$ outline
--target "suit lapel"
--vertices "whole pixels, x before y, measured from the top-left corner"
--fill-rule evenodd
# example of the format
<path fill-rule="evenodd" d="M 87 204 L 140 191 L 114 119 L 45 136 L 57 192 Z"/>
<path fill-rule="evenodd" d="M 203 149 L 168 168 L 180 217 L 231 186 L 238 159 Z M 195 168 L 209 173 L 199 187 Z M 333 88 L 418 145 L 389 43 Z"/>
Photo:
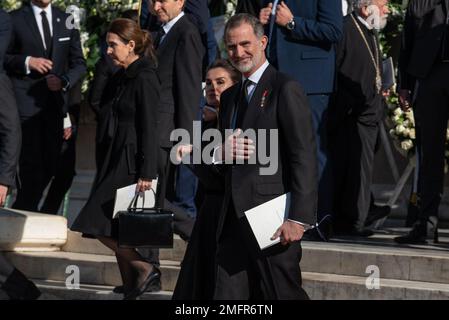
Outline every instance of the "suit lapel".
<path fill-rule="evenodd" d="M 234 112 L 235 112 L 241 86 L 242 86 L 242 82 L 240 82 L 235 85 L 228 90 L 233 90 L 230 94 L 231 99 L 229 99 L 226 106 L 221 106 L 225 108 L 224 109 L 222 113 L 224 118 L 224 121 L 220 122 L 223 124 L 222 129 L 221 127 L 222 130 L 231 128 L 232 117 Z"/>
<path fill-rule="evenodd" d="M 58 40 L 60 37 L 61 26 L 61 22 L 65 20 L 59 15 L 59 12 L 52 7 L 52 26 L 53 30 L 52 41 L 52 59 L 54 62 L 58 49 Z"/>
<path fill-rule="evenodd" d="M 242 129 L 245 130 L 249 128 L 254 128 L 256 123 L 257 123 L 257 119 L 267 106 L 269 93 L 272 91 L 271 81 L 271 77 L 274 69 L 270 64 L 263 74 L 256 87 L 250 101 L 248 105 L 248 109 L 245 114 L 242 125 Z"/>
<path fill-rule="evenodd" d="M 185 15 L 182 17 L 176 22 L 165 36 L 163 40 L 159 45 L 157 50 L 158 52 L 159 53 L 164 51 L 168 44 L 177 33 L 177 28 L 182 28 L 182 26 L 183 22 L 186 17 Z"/>
<path fill-rule="evenodd" d="M 30 6 L 26 6 L 25 8 L 24 6 L 25 20 L 24 18 L 25 22 L 29 25 L 32 35 L 32 38 L 38 46 L 40 48 L 41 48 L 43 53 L 45 53 L 45 49 L 43 44 L 43 40 L 38 27 L 34 13 L 31 7 Z"/>

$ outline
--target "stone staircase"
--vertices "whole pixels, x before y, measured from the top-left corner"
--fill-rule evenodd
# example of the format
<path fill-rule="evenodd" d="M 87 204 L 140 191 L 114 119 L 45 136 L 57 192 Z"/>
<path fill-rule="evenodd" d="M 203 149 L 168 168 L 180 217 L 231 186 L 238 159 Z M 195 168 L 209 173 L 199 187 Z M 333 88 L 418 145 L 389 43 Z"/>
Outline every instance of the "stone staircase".
<path fill-rule="evenodd" d="M 391 240 L 394 236 L 405 233 L 407 229 L 395 228 L 388 228 L 367 239 L 345 238 L 334 238 L 330 243 L 303 242 L 303 255 L 301 264 L 304 288 L 312 299 L 336 300 L 341 299 L 449 299 L 449 230 L 441 230 L 440 244 L 431 246 L 398 246 Z M 5 253 L 17 267 L 35 281 L 44 294 L 42 298 L 51 300 L 64 299 L 114 300 L 121 299 L 121 295 L 112 293 L 112 287 L 120 284 L 120 275 L 112 252 L 95 240 L 83 238 L 78 233 L 67 231 L 67 223 L 73 220 L 88 195 L 92 178 L 91 173 L 77 176 L 77 181 L 72 189 L 67 218 L 8 210 L 2 210 L 0 214 L 0 248 L 9 252 Z M 146 293 L 141 299 L 154 300 L 170 299 L 180 270 L 180 262 L 184 255 L 186 243 L 176 236 L 173 249 L 162 249 L 160 253 L 162 277 L 162 291 L 157 293 Z M 74 265 L 79 269 L 80 289 L 69 289 L 66 285 L 66 281 L 71 274 Z M 373 283 L 370 271 L 377 268 L 379 273 L 379 288 L 369 289 Z"/>
<path fill-rule="evenodd" d="M 303 286 L 312 299 L 340 300 L 345 299 L 449 299 L 449 238 L 444 238 L 445 244 L 439 247 L 399 247 L 387 244 L 392 240 L 384 235 L 376 235 L 369 243 L 355 244 L 346 239 L 337 239 L 329 243 L 303 242 L 303 255 L 301 266 L 303 273 Z M 120 284 L 120 275 L 113 255 L 94 240 L 81 238 L 79 234 L 68 231 L 68 245 L 61 247 L 61 251 L 35 252 L 10 252 L 6 254 L 15 265 L 35 281 L 45 294 L 44 299 L 121 299 L 122 296 L 112 293 L 113 286 Z M 180 261 L 185 249 L 185 242 L 176 237 L 174 249 L 161 249 L 162 292 L 145 294 L 141 299 L 170 299 L 180 270 Z M 66 271 L 68 266 L 78 266 L 81 284 L 80 289 L 67 289 L 64 283 L 69 275 Z M 379 267 L 380 289 L 368 289 L 366 285 L 368 275 L 367 266 L 375 266 Z"/>

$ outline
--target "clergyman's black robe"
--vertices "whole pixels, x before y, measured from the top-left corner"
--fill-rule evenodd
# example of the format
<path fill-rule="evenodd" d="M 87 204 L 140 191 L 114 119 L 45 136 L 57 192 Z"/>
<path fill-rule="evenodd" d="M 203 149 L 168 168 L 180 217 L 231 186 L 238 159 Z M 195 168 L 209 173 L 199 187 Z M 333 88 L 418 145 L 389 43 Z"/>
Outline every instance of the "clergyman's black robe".
<path fill-rule="evenodd" d="M 368 29 L 354 14 L 344 17 L 344 34 L 337 46 L 337 88 L 329 112 L 330 149 L 333 157 L 334 179 L 336 193 L 334 206 L 335 216 L 335 231 L 344 233 L 362 229 L 369 209 L 374 153 L 375 146 L 378 134 L 378 124 L 382 117 L 382 96 L 376 88 L 376 69 L 365 42 L 353 20 L 358 24 L 366 38 L 374 57 L 376 52 L 375 47 L 377 45 L 379 56 L 379 68 L 383 67 L 376 32 Z"/>

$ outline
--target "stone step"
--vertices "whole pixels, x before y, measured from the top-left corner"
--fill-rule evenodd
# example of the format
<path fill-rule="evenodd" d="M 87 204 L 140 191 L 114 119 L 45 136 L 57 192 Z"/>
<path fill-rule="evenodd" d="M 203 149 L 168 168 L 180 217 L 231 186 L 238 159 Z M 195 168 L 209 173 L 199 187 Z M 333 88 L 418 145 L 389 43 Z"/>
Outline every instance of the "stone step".
<path fill-rule="evenodd" d="M 111 286 L 120 285 L 120 277 L 114 256 L 105 255 L 95 255 L 58 252 L 46 252 L 42 253 L 8 253 L 8 256 L 16 266 L 31 278 L 36 279 L 57 281 L 64 283 L 68 275 L 65 271 L 68 265 L 77 265 L 80 270 L 80 281 L 87 291 L 73 293 L 62 293 L 66 288 L 52 288 L 47 292 L 55 297 L 66 299 L 82 299 L 86 298 L 93 299 L 117 299 L 116 295 L 103 291 L 111 291 Z M 449 299 L 449 284 L 405 280 L 389 279 L 384 277 L 380 273 L 380 290 L 370 290 L 366 288 L 367 274 L 359 276 L 312 272 L 303 271 L 303 286 L 312 299 Z M 171 261 L 161 261 L 162 281 L 162 290 L 167 291 L 173 291 L 180 269 L 179 263 Z M 107 288 L 108 289 L 93 289 L 101 292 L 88 291 L 90 285 Z M 327 263 L 323 260 L 322 264 Z"/>
<path fill-rule="evenodd" d="M 8 252 L 6 255 L 14 265 L 26 275 L 31 278 L 36 279 L 61 281 L 65 281 L 69 276 L 73 274 L 73 266 L 79 268 L 80 283 L 99 285 L 105 285 L 114 286 L 121 285 L 121 278 L 115 257 L 110 255 L 103 255 L 66 252 L 61 251 L 59 252 Z M 162 289 L 166 291 L 173 291 L 176 283 L 180 267 L 179 262 L 173 261 L 161 260 L 162 284 Z"/>
<path fill-rule="evenodd" d="M 394 243 L 393 238 L 399 234 L 405 234 L 406 228 L 390 229 L 390 233 L 378 234 L 368 238 L 333 238 L 330 243 L 302 241 L 303 254 L 301 262 L 301 271 L 367 277 L 366 268 L 371 265 L 379 267 L 381 278 L 449 284 L 449 237 L 440 238 L 441 243 L 436 245 L 420 245 L 400 246 Z M 449 235 L 449 230 L 442 230 L 443 235 Z"/>
<path fill-rule="evenodd" d="M 363 277 L 340 275 L 320 273 L 302 272 L 303 282 L 303 287 L 312 300 L 449 300 L 449 285 L 424 282 L 387 279 L 380 278 L 379 289 L 368 289 L 366 285 L 367 278 Z"/>
<path fill-rule="evenodd" d="M 19 210 L 0 208 L 0 250 L 17 251 L 58 251 L 66 243 L 67 237 L 67 221 L 64 217 L 31 212 Z"/>
<path fill-rule="evenodd" d="M 123 300 L 123 295 L 114 293 L 112 291 L 114 286 L 96 285 L 80 284 L 79 288 L 69 289 L 63 281 L 41 280 L 32 279 L 42 293 L 42 294 L 39 300 Z M 170 300 L 172 297 L 172 292 L 166 291 L 162 291 L 158 292 L 149 292 L 142 295 L 138 300 Z"/>
<path fill-rule="evenodd" d="M 83 238 L 80 233 L 68 230 L 67 232 L 68 238 L 67 243 L 61 249 L 66 252 L 81 253 L 91 254 L 108 255 L 114 255 L 113 251 L 112 251 L 95 239 Z M 160 259 L 163 260 L 182 261 L 185 252 L 186 246 L 186 242 L 182 240 L 179 236 L 175 235 L 174 238 L 174 245 L 172 249 L 160 249 Z"/>

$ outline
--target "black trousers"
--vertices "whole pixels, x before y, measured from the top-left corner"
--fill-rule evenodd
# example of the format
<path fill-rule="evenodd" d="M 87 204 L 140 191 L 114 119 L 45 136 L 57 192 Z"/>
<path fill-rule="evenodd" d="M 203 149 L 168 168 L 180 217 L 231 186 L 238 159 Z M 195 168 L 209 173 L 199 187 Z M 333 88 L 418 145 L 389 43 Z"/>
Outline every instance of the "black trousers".
<path fill-rule="evenodd" d="M 426 220 L 431 216 L 438 217 L 438 210 L 443 191 L 445 158 L 445 145 L 447 134 L 447 127 L 449 116 L 449 63 L 438 63 L 433 68 L 427 79 L 419 80 L 415 105 L 415 120 L 420 129 L 418 132 L 420 141 L 420 160 L 419 165 L 418 188 L 421 197 L 419 219 Z"/>
<path fill-rule="evenodd" d="M 335 221 L 334 225 L 336 230 L 345 231 L 352 229 L 358 230 L 362 229 L 370 208 L 370 200 L 374 157 L 376 142 L 379 130 L 377 125 L 371 126 L 359 122 L 357 116 L 347 116 L 336 130 L 331 146 L 334 174 L 334 186 L 335 194 L 334 198 L 335 214 Z"/>
<path fill-rule="evenodd" d="M 60 160 L 57 166 L 55 174 L 52 180 L 43 204 L 40 210 L 41 212 L 51 214 L 57 214 L 62 202 L 63 202 L 65 195 L 71 187 L 73 180 L 76 174 L 75 168 L 76 160 L 76 134 L 67 141 L 62 142 Z"/>
<path fill-rule="evenodd" d="M 288 300 L 301 300 L 308 299 L 308 295 L 301 287 L 301 273 L 299 265 L 302 253 L 300 242 L 296 242 L 287 246 L 277 245 L 263 251 L 259 249 L 246 218 L 238 219 L 232 204 L 228 208 L 217 246 L 216 261 L 217 261 L 216 280 L 214 295 L 214 300 L 271 300 L 275 299 Z"/>
<path fill-rule="evenodd" d="M 30 211 L 38 211 L 38 206 L 44 190 L 55 173 L 59 160 L 59 154 L 61 149 L 63 130 L 63 120 L 60 114 L 52 108 L 49 108 L 36 115 L 22 121 L 22 145 L 19 163 L 19 173 L 20 185 L 13 208 Z"/>

